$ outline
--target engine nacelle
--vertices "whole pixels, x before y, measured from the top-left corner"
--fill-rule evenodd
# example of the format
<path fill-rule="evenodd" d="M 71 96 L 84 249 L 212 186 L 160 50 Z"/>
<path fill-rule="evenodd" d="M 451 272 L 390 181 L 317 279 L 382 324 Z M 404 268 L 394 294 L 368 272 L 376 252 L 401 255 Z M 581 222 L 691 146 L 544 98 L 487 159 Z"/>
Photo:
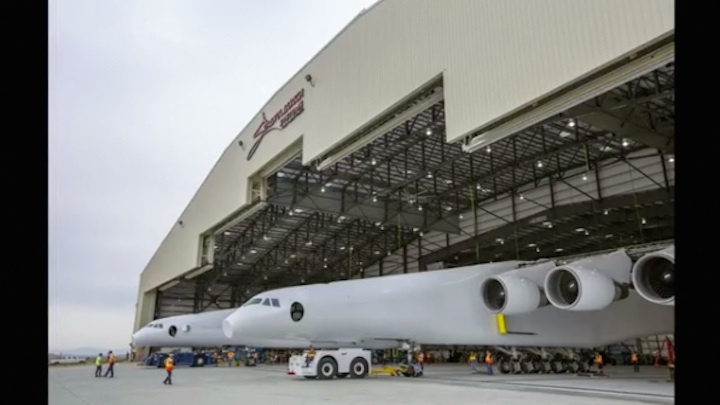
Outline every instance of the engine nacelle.
<path fill-rule="evenodd" d="M 674 245 L 665 249 L 655 252 L 647 254 L 638 259 L 633 267 L 631 278 L 634 287 L 638 294 L 648 301 L 658 304 L 674 306 L 675 295 L 674 288 L 674 268 L 675 254 Z"/>
<path fill-rule="evenodd" d="M 543 280 L 546 274 L 556 266 L 552 261 L 511 271 L 484 280 L 480 286 L 480 290 L 483 303 L 488 311 L 495 314 L 501 313 L 507 315 L 527 313 L 549 304 L 542 289 Z"/>
<path fill-rule="evenodd" d="M 556 267 L 547 274 L 544 284 L 545 292 L 550 303 L 559 309 L 577 311 L 590 311 L 604 309 L 613 302 L 627 297 L 632 265 L 631 259 L 623 249 L 609 254 L 589 257 L 569 264 Z"/>

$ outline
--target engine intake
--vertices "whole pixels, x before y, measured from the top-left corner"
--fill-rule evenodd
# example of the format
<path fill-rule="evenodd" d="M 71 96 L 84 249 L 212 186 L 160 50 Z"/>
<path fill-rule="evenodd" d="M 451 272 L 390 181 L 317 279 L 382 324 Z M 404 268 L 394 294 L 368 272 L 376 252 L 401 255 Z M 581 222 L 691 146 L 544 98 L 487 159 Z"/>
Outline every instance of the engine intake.
<path fill-rule="evenodd" d="M 674 284 L 674 269 L 675 255 L 674 245 L 662 250 L 647 254 L 638 259 L 633 268 L 631 277 L 633 285 L 638 294 L 648 301 L 658 304 L 674 306 L 675 297 Z"/>
<path fill-rule="evenodd" d="M 585 311 L 600 310 L 605 308 L 615 301 L 626 298 L 628 294 L 629 274 L 632 268 L 632 261 L 625 251 L 621 250 L 607 255 L 594 256 L 552 269 L 547 275 L 544 282 L 545 292 L 550 303 L 560 309 L 575 311 Z"/>
<path fill-rule="evenodd" d="M 545 275 L 556 265 L 552 262 L 548 262 L 539 265 L 518 269 L 496 276 L 488 278 L 481 283 L 480 290 L 483 304 L 490 313 L 510 315 L 527 313 L 549 304 L 541 287 Z"/>

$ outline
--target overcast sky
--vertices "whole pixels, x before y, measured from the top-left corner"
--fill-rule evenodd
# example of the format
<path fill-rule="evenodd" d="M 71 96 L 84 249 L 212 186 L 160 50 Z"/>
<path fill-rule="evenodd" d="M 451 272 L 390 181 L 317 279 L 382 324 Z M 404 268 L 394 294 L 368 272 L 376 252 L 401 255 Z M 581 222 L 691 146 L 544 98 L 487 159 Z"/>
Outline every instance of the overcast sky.
<path fill-rule="evenodd" d="M 53 0 L 49 2 L 49 321 L 49 348 L 54 351 L 85 347 L 124 348 L 130 343 L 140 273 L 226 146 L 276 90 L 364 8 L 373 5 L 372 0 Z"/>

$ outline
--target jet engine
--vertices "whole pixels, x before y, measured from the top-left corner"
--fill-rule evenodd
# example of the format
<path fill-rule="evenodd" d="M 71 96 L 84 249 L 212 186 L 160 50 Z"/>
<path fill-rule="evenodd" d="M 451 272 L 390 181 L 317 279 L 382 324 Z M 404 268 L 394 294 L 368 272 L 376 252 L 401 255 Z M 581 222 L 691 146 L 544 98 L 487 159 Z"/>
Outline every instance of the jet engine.
<path fill-rule="evenodd" d="M 552 261 L 541 264 L 513 270 L 484 280 L 481 284 L 480 289 L 482 300 L 489 313 L 510 315 L 527 313 L 549 304 L 542 289 L 542 284 L 546 274 L 556 266 Z"/>
<path fill-rule="evenodd" d="M 569 264 L 556 267 L 547 274 L 544 284 L 545 292 L 551 304 L 560 309 L 575 311 L 588 311 L 604 309 L 613 302 L 627 297 L 632 266 L 632 260 L 623 249 L 609 254 L 588 257 Z"/>
<path fill-rule="evenodd" d="M 633 267 L 631 278 L 634 288 L 640 296 L 649 301 L 657 304 L 674 306 L 675 295 L 674 288 L 674 267 L 675 255 L 674 245 L 662 250 L 647 254 L 638 259 Z"/>

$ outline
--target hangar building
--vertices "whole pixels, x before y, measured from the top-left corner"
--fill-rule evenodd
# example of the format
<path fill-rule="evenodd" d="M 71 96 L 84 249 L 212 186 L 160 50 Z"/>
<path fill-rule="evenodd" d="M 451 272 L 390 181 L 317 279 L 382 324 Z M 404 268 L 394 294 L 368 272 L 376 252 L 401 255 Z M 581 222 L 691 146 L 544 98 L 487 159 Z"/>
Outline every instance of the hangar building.
<path fill-rule="evenodd" d="M 268 101 L 246 127 L 233 138 L 141 274 L 134 330 L 156 318 L 237 306 L 259 291 L 289 285 L 421 271 L 489 261 L 561 256 L 674 239 L 674 1 L 668 0 L 527 1 L 523 0 L 383 0 L 361 13 Z"/>

